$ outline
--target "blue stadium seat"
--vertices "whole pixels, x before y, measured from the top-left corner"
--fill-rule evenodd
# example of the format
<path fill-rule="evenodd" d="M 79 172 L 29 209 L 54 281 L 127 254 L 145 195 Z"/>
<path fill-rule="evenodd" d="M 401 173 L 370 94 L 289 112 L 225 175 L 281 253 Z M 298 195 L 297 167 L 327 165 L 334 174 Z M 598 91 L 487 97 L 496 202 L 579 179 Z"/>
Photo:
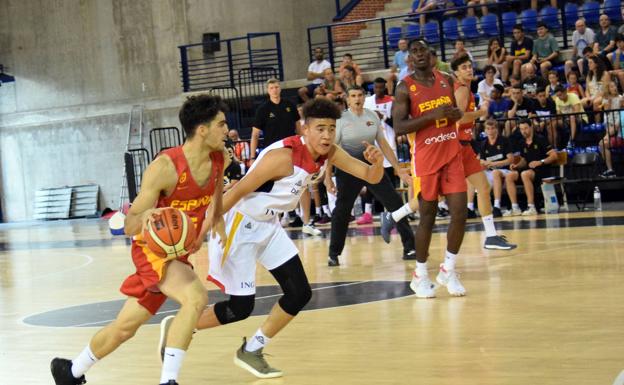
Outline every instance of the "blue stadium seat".
<path fill-rule="evenodd" d="M 417 9 L 420 2 L 420 0 L 414 0 L 412 4 L 412 12 L 416 10 Z"/>
<path fill-rule="evenodd" d="M 401 37 L 402 31 L 401 27 L 389 27 L 387 31 L 387 35 L 390 48 L 395 49 L 398 47 L 398 41 L 399 41 Z"/>
<path fill-rule="evenodd" d="M 459 37 L 458 22 L 456 18 L 451 18 L 444 20 L 442 25 L 445 39 L 450 40 L 455 40 L 459 39 Z"/>
<path fill-rule="evenodd" d="M 522 11 L 519 22 L 521 23 L 526 33 L 527 32 L 535 32 L 537 29 L 537 11 L 533 9 L 527 9 Z"/>
<path fill-rule="evenodd" d="M 416 38 L 420 36 L 420 25 L 418 24 L 408 24 L 406 28 L 406 38 L 408 39 L 412 39 Z"/>
<path fill-rule="evenodd" d="M 506 12 L 502 14 L 503 29 L 505 34 L 511 34 L 514 26 L 516 25 L 517 21 L 517 15 L 515 12 L 511 11 L 512 12 Z"/>
<path fill-rule="evenodd" d="M 571 27 L 575 26 L 576 19 L 577 21 L 579 17 L 578 5 L 574 3 L 568 2 L 565 5 L 565 10 L 564 10 L 566 18 L 566 27 Z"/>
<path fill-rule="evenodd" d="M 554 28 L 558 28 L 560 25 L 558 18 L 558 9 L 550 6 L 544 6 L 539 13 L 540 17 L 540 21 L 544 23 L 548 26 L 549 30 L 553 31 Z"/>
<path fill-rule="evenodd" d="M 461 28 L 465 39 L 473 39 L 481 37 L 481 35 L 477 28 L 477 18 L 474 16 L 466 16 L 461 21 Z"/>
<path fill-rule="evenodd" d="M 433 44 L 439 42 L 438 22 L 436 21 L 429 21 L 424 25 L 423 30 L 423 36 L 427 41 L 428 43 Z"/>
<path fill-rule="evenodd" d="M 488 36 L 499 36 L 498 21 L 496 14 L 486 14 L 481 19 L 481 27 L 483 32 Z"/>
<path fill-rule="evenodd" d="M 581 8 L 581 12 L 586 21 L 586 23 L 591 25 L 594 24 L 598 24 L 600 13 L 600 3 L 593 1 L 588 1 L 583 4 Z"/>
<path fill-rule="evenodd" d="M 615 23 L 621 23 L 622 19 L 621 8 L 621 0 L 604 0 L 604 12 L 610 19 L 612 24 Z"/>

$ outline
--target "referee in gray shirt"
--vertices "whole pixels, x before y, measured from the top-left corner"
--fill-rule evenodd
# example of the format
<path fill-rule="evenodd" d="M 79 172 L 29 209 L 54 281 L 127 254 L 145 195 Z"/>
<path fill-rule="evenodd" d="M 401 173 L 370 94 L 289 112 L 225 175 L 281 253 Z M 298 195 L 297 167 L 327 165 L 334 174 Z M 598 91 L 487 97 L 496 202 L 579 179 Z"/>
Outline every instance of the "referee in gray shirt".
<path fill-rule="evenodd" d="M 386 174 L 378 184 L 372 185 L 341 170 L 336 167 L 336 186 L 331 179 L 331 169 L 326 174 L 325 183 L 329 191 L 337 195 L 336 206 L 332 215 L 328 266 L 339 266 L 338 256 L 343 252 L 348 227 L 350 212 L 361 189 L 364 185 L 373 195 L 389 212 L 400 208 L 403 204 L 399 195 L 395 190 L 393 184 Z M 376 113 L 363 107 L 364 103 L 364 88 L 355 85 L 348 90 L 347 101 L 349 108 L 336 123 L 336 143 L 352 156 L 367 163 L 363 156 L 365 146 L 362 142 L 374 143 L 376 141 L 385 157 L 401 177 L 407 177 L 400 168 L 395 154 L 386 140 L 381 123 Z M 414 235 L 407 219 L 403 219 L 397 223 L 397 228 L 402 240 L 404 252 L 403 259 L 415 259 Z"/>

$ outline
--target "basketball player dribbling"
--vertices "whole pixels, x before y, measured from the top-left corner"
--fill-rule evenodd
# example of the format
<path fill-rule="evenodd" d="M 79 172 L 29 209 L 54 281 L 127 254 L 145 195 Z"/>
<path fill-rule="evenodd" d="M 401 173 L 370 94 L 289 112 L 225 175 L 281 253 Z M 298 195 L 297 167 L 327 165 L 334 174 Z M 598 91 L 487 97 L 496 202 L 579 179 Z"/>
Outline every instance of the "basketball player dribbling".
<path fill-rule="evenodd" d="M 462 118 L 463 112 L 457 107 L 453 92 L 454 88 L 452 79 L 447 75 L 433 69 L 430 58 L 430 51 L 425 40 L 411 40 L 408 46 L 409 54 L 415 64 L 414 73 L 403 80 L 397 87 L 393 109 L 394 127 L 397 135 L 409 134 L 412 157 L 412 172 L 415 177 L 413 185 L 415 195 L 419 200 L 420 223 L 416 231 L 416 266 L 410 286 L 419 298 L 430 298 L 435 296 L 435 286 L 429 278 L 427 267 L 428 253 L 436 214 L 439 194 L 446 196 L 451 218 L 447 233 L 447 249 L 444 263 L 440 265 L 437 282 L 446 286 L 451 295 L 460 296 L 465 295 L 465 291 L 455 271 L 455 263 L 463 238 L 466 219 L 466 184 L 459 143 L 455 124 Z"/>
<path fill-rule="evenodd" d="M 178 373 L 197 321 L 207 302 L 206 290 L 188 262 L 188 255 L 201 246 L 202 239 L 198 238 L 189 254 L 174 259 L 161 258 L 148 249 L 141 235 L 143 226 L 153 219 L 162 207 L 174 207 L 183 211 L 205 232 L 210 231 L 224 235 L 224 224 L 220 215 L 223 184 L 224 154 L 224 142 L 228 131 L 224 113 L 228 109 L 220 98 L 206 95 L 188 97 L 179 114 L 181 124 L 186 133 L 187 139 L 183 145 L 163 151 L 147 168 L 142 179 L 141 190 L 132 205 L 125 220 L 125 234 L 132 236 L 132 258 L 137 270 L 122 283 L 121 290 L 128 298 L 114 321 L 96 333 L 84 350 L 72 361 L 59 358 L 52 359 L 51 369 L 56 385 L 67 385 L 82 384 L 86 382 L 84 374 L 91 366 L 109 354 L 134 335 L 138 328 L 153 316 L 169 296 L 181 305 L 169 328 L 160 381 L 163 385 L 177 385 Z"/>
<path fill-rule="evenodd" d="M 305 122 L 302 136 L 292 136 L 277 142 L 264 149 L 245 176 L 224 195 L 223 208 L 225 213 L 227 238 L 223 250 L 218 243 L 219 239 L 209 240 L 209 279 L 229 295 L 229 299 L 206 309 L 197 324 L 198 330 L 240 321 L 248 317 L 254 308 L 256 259 L 274 276 L 284 294 L 273 307 L 268 317 L 250 340 L 244 339 L 234 358 L 235 363 L 260 378 L 282 377 L 282 372 L 270 366 L 264 358 L 263 349 L 275 335 L 287 325 L 310 300 L 312 293 L 296 247 L 279 223 L 278 214 L 292 210 L 298 203 L 301 195 L 309 185 L 318 181 L 330 163 L 347 172 L 372 184 L 379 182 L 384 175 L 383 155 L 379 149 L 366 143 L 364 157 L 371 165 L 365 163 L 352 157 L 334 143 L 336 132 L 336 121 L 341 115 L 335 103 L 323 98 L 309 100 L 303 107 Z M 164 319 L 160 330 L 167 330 L 169 319 Z"/>

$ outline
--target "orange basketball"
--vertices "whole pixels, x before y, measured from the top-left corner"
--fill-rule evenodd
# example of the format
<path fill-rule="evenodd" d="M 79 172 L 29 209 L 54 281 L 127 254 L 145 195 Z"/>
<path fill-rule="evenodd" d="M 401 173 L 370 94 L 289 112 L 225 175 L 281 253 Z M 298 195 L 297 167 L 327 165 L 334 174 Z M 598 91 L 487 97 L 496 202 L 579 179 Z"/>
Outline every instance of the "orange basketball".
<path fill-rule="evenodd" d="M 143 239 L 146 243 L 149 249 L 157 255 L 163 258 L 174 258 L 186 255 L 196 237 L 195 227 L 189 216 L 185 213 L 177 209 L 168 207 L 163 209 L 156 217 L 153 222 L 148 222 L 143 232 Z"/>

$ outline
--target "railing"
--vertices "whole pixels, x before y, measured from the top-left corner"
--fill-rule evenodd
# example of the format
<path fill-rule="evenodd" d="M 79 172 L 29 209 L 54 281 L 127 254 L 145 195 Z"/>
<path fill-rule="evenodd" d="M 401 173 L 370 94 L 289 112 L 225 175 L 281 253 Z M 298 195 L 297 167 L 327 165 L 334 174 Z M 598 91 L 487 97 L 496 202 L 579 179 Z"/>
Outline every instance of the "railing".
<path fill-rule="evenodd" d="M 185 92 L 205 90 L 217 87 L 238 87 L 246 85 L 240 83 L 239 72 L 247 70 L 254 73 L 257 68 L 268 69 L 281 80 L 283 80 L 283 67 L 280 34 L 276 32 L 272 33 L 251 33 L 246 36 L 210 42 L 179 46 L 180 54 L 182 87 Z"/>
<path fill-rule="evenodd" d="M 435 10 L 419 13 L 409 13 L 395 16 L 329 24 L 309 27 L 307 31 L 308 37 L 309 59 L 313 61 L 313 49 L 319 47 L 324 49 L 332 66 L 336 67 L 344 53 L 350 52 L 363 70 L 375 70 L 389 67 L 396 51 L 398 40 L 402 38 L 408 39 L 422 37 L 438 50 L 440 58 L 445 61 L 450 54 L 454 52 L 454 41 L 461 38 L 468 42 L 476 42 L 471 51 L 474 57 L 486 57 L 487 41 L 496 36 L 507 48 L 511 40 L 511 30 L 515 24 L 522 24 L 527 35 L 534 35 L 538 21 L 545 21 L 550 28 L 549 32 L 561 40 L 563 48 L 568 48 L 568 32 L 574 30 L 574 23 L 583 11 L 567 7 L 567 1 L 561 1 L 558 8 L 544 7 L 540 13 L 524 10 L 518 15 L 514 10 L 521 9 L 520 0 L 511 1 L 458 7 L 442 10 Z M 480 18 L 463 16 L 461 20 L 455 18 L 472 10 L 479 14 L 482 7 L 488 7 L 489 15 Z M 355 26 L 361 27 L 363 32 L 354 37 L 345 32 Z M 427 21 L 421 32 L 418 18 L 422 13 Z"/>
<path fill-rule="evenodd" d="M 336 15 L 333 19 L 333 21 L 339 21 L 343 19 L 347 16 L 352 9 L 359 4 L 361 0 L 335 0 L 336 6 Z M 347 1 L 345 5 L 341 7 L 341 3 L 345 3 L 343 2 Z"/>

